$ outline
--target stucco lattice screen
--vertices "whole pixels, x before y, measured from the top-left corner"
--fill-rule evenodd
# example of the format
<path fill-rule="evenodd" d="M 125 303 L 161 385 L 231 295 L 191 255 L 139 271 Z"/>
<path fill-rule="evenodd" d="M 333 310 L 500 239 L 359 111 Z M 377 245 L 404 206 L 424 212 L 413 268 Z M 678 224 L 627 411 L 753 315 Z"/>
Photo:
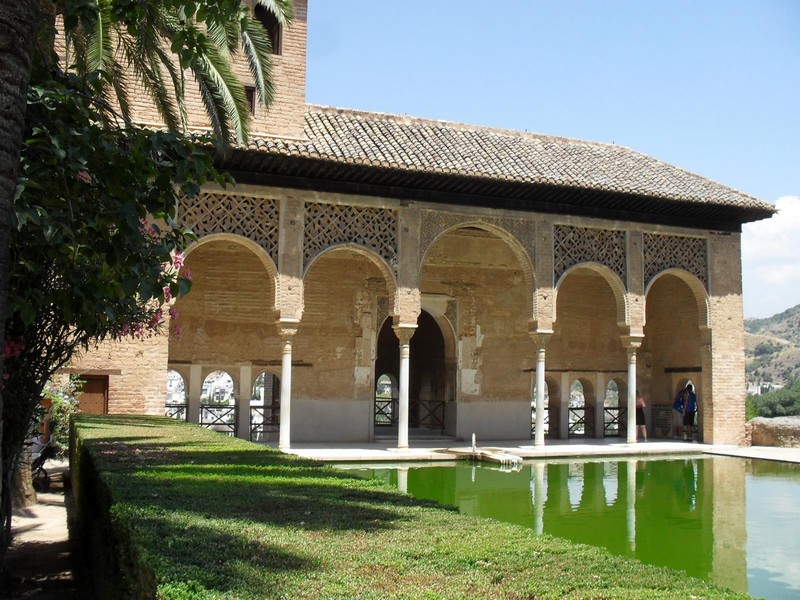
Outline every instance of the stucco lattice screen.
<path fill-rule="evenodd" d="M 644 234 L 644 257 L 645 285 L 649 284 L 655 276 L 667 269 L 676 268 L 682 269 L 696 276 L 707 289 L 707 261 L 706 240 L 702 238 L 649 234 Z"/>
<path fill-rule="evenodd" d="M 388 209 L 315 203 L 306 203 L 304 234 L 305 233 L 304 264 L 308 265 L 314 258 L 326 249 L 339 244 L 351 243 L 363 246 L 372 250 L 382 257 L 396 271 L 397 242 L 396 237 L 396 213 Z"/>
<path fill-rule="evenodd" d="M 620 277 L 624 284 L 626 280 L 626 243 L 624 231 L 596 229 L 557 225 L 554 229 L 554 275 L 557 283 L 563 274 L 572 267 L 580 263 L 593 262 L 606 266 Z"/>
<path fill-rule="evenodd" d="M 204 193 L 190 200 L 184 199 L 179 203 L 178 217 L 182 227 L 191 229 L 198 237 L 219 233 L 227 233 L 240 235 L 256 243 L 264 249 L 276 264 L 278 259 L 279 206 L 276 200 L 234 194 L 216 193 Z"/>

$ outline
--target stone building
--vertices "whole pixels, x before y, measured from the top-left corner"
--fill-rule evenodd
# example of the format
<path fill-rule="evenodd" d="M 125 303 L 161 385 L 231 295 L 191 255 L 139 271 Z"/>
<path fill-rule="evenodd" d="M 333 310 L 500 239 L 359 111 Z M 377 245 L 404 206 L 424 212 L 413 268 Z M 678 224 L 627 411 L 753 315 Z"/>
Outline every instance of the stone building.
<path fill-rule="evenodd" d="M 294 24 L 275 38 L 276 103 L 266 115 L 257 107 L 252 141 L 220 161 L 239 182 L 233 189 L 212 189 L 179 207 L 179 219 L 200 238 L 184 255 L 195 281 L 191 293 L 175 302 L 179 315 L 167 334 L 142 341 L 104 344 L 71 366 L 90 381 L 99 409 L 114 413 L 166 413 L 255 440 L 346 442 L 396 436 L 400 448 L 424 430 L 464 439 L 533 439 L 536 445 L 551 437 L 620 435 L 635 442 L 634 423 L 626 419 L 637 387 L 647 399 L 651 436 L 672 436 L 671 405 L 677 391 L 691 380 L 699 394 L 699 438 L 706 443 L 738 444 L 744 438 L 744 370 L 740 232 L 742 223 L 770 217 L 773 206 L 625 147 L 438 121 L 305 104 L 306 2 L 296 0 Z M 139 116 L 145 122 L 155 119 L 144 105 Z M 193 125 L 202 126 L 203 112 L 197 108 Z"/>

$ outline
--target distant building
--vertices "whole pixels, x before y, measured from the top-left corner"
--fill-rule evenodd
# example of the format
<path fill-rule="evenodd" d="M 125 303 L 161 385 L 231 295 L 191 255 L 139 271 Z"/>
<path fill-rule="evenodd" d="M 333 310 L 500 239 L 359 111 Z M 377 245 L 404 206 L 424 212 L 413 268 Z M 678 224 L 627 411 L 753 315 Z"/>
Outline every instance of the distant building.
<path fill-rule="evenodd" d="M 744 437 L 744 372 L 740 230 L 743 223 L 771 217 L 772 205 L 627 148 L 606 144 L 439 121 L 305 104 L 306 2 L 295 1 L 295 22 L 285 31 L 272 33 L 279 41 L 275 63 L 276 103 L 268 113 L 256 108 L 253 142 L 230 153 L 220 164 L 234 174 L 239 185 L 227 190 L 208 188 L 200 198 L 180 205 L 180 220 L 200 237 L 185 254 L 195 282 L 192 293 L 176 302 L 182 334 L 101 346 L 71 366 L 106 385 L 107 411 L 164 414 L 168 371 L 183 379 L 187 409 L 170 413 L 209 425 L 201 401 L 204 379 L 217 370 L 230 374 L 238 407 L 230 429 L 245 438 L 279 437 L 283 447 L 294 441 L 349 442 L 394 435 L 402 448 L 419 429 L 436 429 L 460 439 L 531 439 L 534 386 L 541 395 L 539 422 L 553 437 L 630 435 L 625 413 L 639 387 L 656 422 L 652 436 L 670 436 L 670 406 L 678 389 L 691 379 L 698 391 L 700 438 L 707 443 L 737 444 Z M 254 383 L 264 372 L 280 391 L 264 400 L 270 411 L 256 413 Z M 569 408 L 570 390 L 576 380 L 582 384 L 583 407 Z M 388 375 L 393 400 L 378 399 L 378 379 Z M 605 407 L 608 388 L 618 389 L 620 406 Z M 156 115 L 142 104 L 139 118 L 152 123 Z M 194 126 L 206 125 L 199 104 L 192 116 Z"/>

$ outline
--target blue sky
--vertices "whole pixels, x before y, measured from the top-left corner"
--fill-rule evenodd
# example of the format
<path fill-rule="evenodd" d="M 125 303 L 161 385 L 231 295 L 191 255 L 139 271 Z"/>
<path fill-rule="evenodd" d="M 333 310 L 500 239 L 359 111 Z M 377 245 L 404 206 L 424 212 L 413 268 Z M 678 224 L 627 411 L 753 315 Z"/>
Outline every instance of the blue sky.
<path fill-rule="evenodd" d="M 743 235 L 744 303 L 746 317 L 767 316 L 800 303 L 800 261 L 792 251 L 772 258 L 759 240 L 780 238 L 800 249 L 800 3 L 796 0 L 626 0 L 587 0 L 478 2 L 474 0 L 309 0 L 307 102 L 446 120 L 620 144 L 645 153 L 770 202 L 780 202 L 781 215 L 753 229 L 746 225 Z"/>

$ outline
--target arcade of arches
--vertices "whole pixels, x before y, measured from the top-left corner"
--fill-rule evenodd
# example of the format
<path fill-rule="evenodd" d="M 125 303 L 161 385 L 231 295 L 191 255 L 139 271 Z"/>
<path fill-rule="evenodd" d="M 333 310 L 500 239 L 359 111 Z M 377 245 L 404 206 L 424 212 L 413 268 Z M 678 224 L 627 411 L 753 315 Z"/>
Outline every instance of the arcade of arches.
<path fill-rule="evenodd" d="M 699 439 L 711 443 L 740 443 L 743 434 L 744 412 L 739 237 L 706 231 L 573 217 L 337 196 L 324 201 L 310 192 L 263 189 L 260 196 L 210 191 L 181 211 L 199 239 L 184 256 L 194 281 L 191 293 L 174 302 L 178 315 L 165 335 L 143 341 L 119 343 L 81 359 L 85 369 L 99 372 L 121 363 L 120 375 L 110 377 L 110 411 L 164 413 L 167 374 L 183 388 L 183 405 L 171 395 L 167 410 L 171 415 L 255 440 L 277 440 L 283 448 L 297 442 L 357 442 L 390 436 L 402 448 L 420 434 L 433 432 L 458 439 L 518 440 L 617 435 L 635 443 L 635 424 L 627 418 L 637 388 L 647 400 L 648 427 L 653 438 L 673 435 L 670 407 L 679 387 L 693 381 L 699 400 Z M 230 403 L 215 405 L 204 396 L 204 381 L 218 371 L 230 377 Z M 235 206 L 244 202 L 259 204 L 259 230 Z M 209 216 L 224 205 L 232 218 L 211 223 Z"/>

